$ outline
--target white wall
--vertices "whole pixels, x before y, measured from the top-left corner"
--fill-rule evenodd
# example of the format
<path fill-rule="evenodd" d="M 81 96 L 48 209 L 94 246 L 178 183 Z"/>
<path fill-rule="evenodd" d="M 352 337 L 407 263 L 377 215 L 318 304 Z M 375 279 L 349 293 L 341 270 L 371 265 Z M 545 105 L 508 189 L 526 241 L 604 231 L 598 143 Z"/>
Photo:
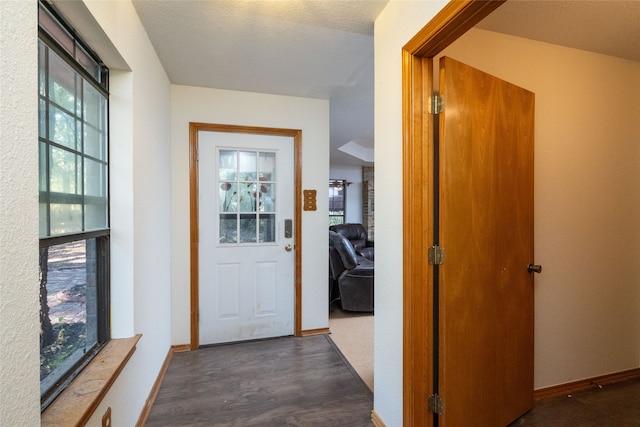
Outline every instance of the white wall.
<path fill-rule="evenodd" d="M 328 242 L 327 229 L 328 207 L 328 197 L 321 197 L 326 194 L 329 166 L 329 100 L 310 99 L 173 85 L 172 90 L 172 162 L 171 169 L 173 202 L 172 207 L 172 343 L 176 345 L 190 343 L 190 294 L 189 187 L 189 122 L 197 122 L 296 129 L 302 129 L 302 188 L 318 190 L 317 211 L 302 211 L 302 330 L 328 327 L 328 309 L 327 275 L 328 255 L 326 249 Z"/>
<path fill-rule="evenodd" d="M 347 196 L 345 205 L 346 213 L 345 223 L 363 223 L 362 210 L 362 189 L 363 185 L 362 180 L 362 166 L 344 165 L 330 165 L 329 179 L 333 179 L 346 180 L 352 183 L 347 188 L 346 194 Z"/>
<path fill-rule="evenodd" d="M 130 2 L 105 2 L 92 0 L 84 2 L 60 2 L 60 8 L 84 34 L 111 69 L 110 90 L 110 127 L 112 282 L 112 336 L 115 338 L 143 334 L 135 352 L 112 388 L 89 421 L 89 425 L 101 425 L 101 418 L 107 407 L 112 407 L 112 425 L 134 425 L 138 417 L 170 347 L 171 323 L 170 312 L 171 245 L 170 220 L 171 204 L 170 83 Z"/>
<path fill-rule="evenodd" d="M 640 361 L 640 181 L 640 63 L 480 30 L 472 30 L 445 51 L 447 55 L 532 91 L 536 94 L 535 161 L 535 243 L 536 263 L 543 265 L 543 273 L 536 276 L 535 315 L 535 387 L 539 388 L 639 367 Z"/>
<path fill-rule="evenodd" d="M 39 325 L 38 211 L 38 179 L 37 40 L 37 8 L 33 2 L 11 1 L 0 1 L 0 122 L 0 426 L 40 425 L 39 398 Z"/>
<path fill-rule="evenodd" d="M 113 337 L 124 337 L 139 333 L 143 335 L 134 354 L 87 425 L 99 425 L 105 409 L 111 406 L 113 425 L 134 425 L 174 338 L 180 344 L 188 342 L 188 306 L 180 305 L 180 296 L 188 292 L 188 262 L 181 263 L 188 250 L 188 198 L 187 121 L 193 120 L 303 129 L 303 189 L 325 189 L 328 178 L 329 101 L 312 100 L 189 88 L 176 88 L 177 138 L 172 145 L 171 86 L 130 2 L 105 2 L 89 0 L 85 2 L 59 2 L 58 6 L 79 30 L 111 68 L 111 188 Z M 38 425 L 40 417 L 38 365 L 39 357 L 38 273 L 37 124 L 37 9 L 34 3 L 19 1 L 2 1 L 0 5 L 0 74 L 0 87 L 3 103 L 0 118 L 0 232 L 0 341 L 0 388 L 11 393 L 0 393 L 0 425 Z M 318 198 L 318 212 L 303 212 L 303 329 L 327 328 L 326 253 L 326 231 L 327 198 Z M 172 314 L 177 320 L 177 333 L 172 335 Z M 171 299 L 175 295 L 177 299 L 172 310 Z"/>
<path fill-rule="evenodd" d="M 638 64 L 531 42 L 524 44 L 485 34 L 492 42 L 490 50 L 480 50 L 478 38 L 452 55 L 503 78 L 507 71 L 511 81 L 536 92 L 535 262 L 544 265 L 543 274 L 536 279 L 536 388 L 637 367 L 640 362 L 640 289 L 639 256 L 640 170 L 638 166 L 640 144 Z M 392 0 L 377 19 L 375 26 L 375 111 L 376 159 L 386 159 L 376 163 L 376 199 L 386 201 L 376 206 L 376 259 L 375 380 L 374 408 L 388 426 L 402 426 L 402 242 L 396 231 L 402 227 L 401 194 L 397 189 L 402 180 L 401 49 L 447 2 L 416 2 Z M 506 52 L 496 48 L 497 44 L 510 46 Z"/>

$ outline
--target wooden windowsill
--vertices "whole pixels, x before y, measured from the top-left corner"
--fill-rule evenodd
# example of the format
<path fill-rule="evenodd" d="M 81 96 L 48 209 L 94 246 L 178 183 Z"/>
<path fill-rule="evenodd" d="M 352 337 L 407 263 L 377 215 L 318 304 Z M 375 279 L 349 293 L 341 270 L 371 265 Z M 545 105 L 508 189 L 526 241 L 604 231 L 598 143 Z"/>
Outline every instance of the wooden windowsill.
<path fill-rule="evenodd" d="M 115 339 L 110 340 L 107 344 L 62 393 L 41 413 L 41 426 L 82 426 L 86 424 L 136 349 L 136 344 L 143 335 L 139 334 L 131 338 Z"/>

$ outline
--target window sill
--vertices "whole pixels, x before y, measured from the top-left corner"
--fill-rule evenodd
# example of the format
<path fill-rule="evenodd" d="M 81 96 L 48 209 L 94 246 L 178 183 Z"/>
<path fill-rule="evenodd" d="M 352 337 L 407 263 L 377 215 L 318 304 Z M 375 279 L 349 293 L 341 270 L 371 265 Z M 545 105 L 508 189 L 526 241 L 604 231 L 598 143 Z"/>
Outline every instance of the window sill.
<path fill-rule="evenodd" d="M 131 338 L 115 339 L 110 340 L 100 352 L 60 395 L 41 413 L 41 426 L 80 426 L 86 424 L 136 349 L 136 344 L 143 335 L 139 334 Z"/>

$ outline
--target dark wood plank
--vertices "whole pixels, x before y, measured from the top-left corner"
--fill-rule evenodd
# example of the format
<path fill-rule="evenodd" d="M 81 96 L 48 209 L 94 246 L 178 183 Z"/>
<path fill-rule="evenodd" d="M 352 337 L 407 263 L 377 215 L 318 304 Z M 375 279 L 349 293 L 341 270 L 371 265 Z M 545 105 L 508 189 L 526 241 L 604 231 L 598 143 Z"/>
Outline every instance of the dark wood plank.
<path fill-rule="evenodd" d="M 510 427 L 529 426 L 533 427 L 566 426 L 596 427 L 605 426 L 640 426 L 640 378 L 619 383 L 599 386 L 595 385 L 588 391 L 583 391 L 558 398 L 549 399 L 537 402 L 532 410 L 511 424 Z"/>
<path fill-rule="evenodd" d="M 373 395 L 326 335 L 304 337 L 291 337 L 240 343 L 210 347 L 174 355 L 147 422 L 146 426 L 258 426 L 326 426 L 330 425 L 371 426 Z"/>

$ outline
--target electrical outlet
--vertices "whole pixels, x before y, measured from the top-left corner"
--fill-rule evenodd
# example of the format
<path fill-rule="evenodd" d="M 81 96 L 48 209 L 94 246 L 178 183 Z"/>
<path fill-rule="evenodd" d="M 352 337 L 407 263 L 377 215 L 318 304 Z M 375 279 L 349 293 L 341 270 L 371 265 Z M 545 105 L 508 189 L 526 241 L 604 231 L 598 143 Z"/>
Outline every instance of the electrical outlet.
<path fill-rule="evenodd" d="M 112 426 L 111 421 L 111 409 L 112 408 L 108 407 L 104 414 L 102 418 L 102 427 L 110 427 Z"/>

